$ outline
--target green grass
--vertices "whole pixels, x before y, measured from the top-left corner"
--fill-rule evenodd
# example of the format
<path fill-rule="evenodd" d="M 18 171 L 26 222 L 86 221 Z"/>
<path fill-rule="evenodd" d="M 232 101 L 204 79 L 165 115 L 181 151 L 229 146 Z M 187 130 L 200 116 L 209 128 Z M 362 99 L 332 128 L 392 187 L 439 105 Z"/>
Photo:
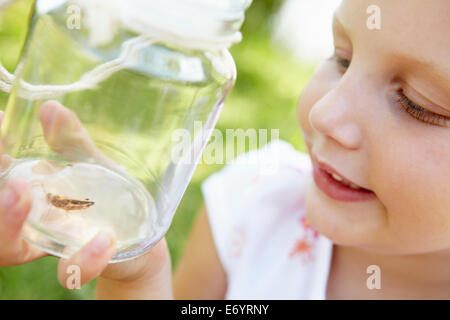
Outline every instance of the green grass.
<path fill-rule="evenodd" d="M 244 34 L 244 41 L 231 49 L 237 65 L 238 79 L 235 86 L 227 100 L 217 126 L 224 133 L 226 128 L 280 129 L 280 138 L 290 142 L 299 150 L 306 150 L 297 123 L 296 106 L 299 95 L 313 71 L 312 66 L 300 64 L 285 51 L 271 43 L 267 35 L 259 33 Z M 10 267 L 0 267 L 0 299 L 92 299 L 96 281 L 90 283 L 79 290 L 67 290 L 61 287 L 57 281 L 56 274 L 57 258 L 47 257 L 26 265 Z M 200 189 L 202 181 L 212 173 L 220 169 L 223 165 L 211 165 L 201 164 L 197 169 L 178 208 L 171 227 L 166 236 L 175 269 L 182 254 L 189 231 L 202 204 L 202 197 Z M 2 62 L 10 69 L 14 69 L 24 33 L 24 26 L 10 20 L 7 24 L 8 36 L 3 37 L 6 18 L 4 16 L 0 28 L 0 49 Z M 0 93 L 0 110 L 6 103 L 7 95 Z M 8 17 L 13 20 L 17 12 Z"/>

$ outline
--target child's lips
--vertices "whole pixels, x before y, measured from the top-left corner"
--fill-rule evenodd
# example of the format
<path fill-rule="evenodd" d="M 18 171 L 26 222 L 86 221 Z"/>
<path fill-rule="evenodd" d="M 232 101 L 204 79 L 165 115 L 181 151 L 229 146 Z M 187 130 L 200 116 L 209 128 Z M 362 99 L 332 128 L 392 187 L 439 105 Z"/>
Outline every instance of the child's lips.
<path fill-rule="evenodd" d="M 360 189 L 369 190 L 347 178 L 335 169 L 329 165 L 323 162 L 322 162 L 316 158 L 316 165 L 320 168 L 326 171 L 331 175 L 337 180 L 347 185 L 353 186 L 355 189 L 360 188 Z"/>
<path fill-rule="evenodd" d="M 311 153 L 311 156 L 313 160 L 314 172 L 314 180 L 317 186 L 327 195 L 335 200 L 344 201 L 363 201 L 377 198 L 374 192 L 358 184 L 342 175 L 335 169 L 329 165 L 317 159 L 315 155 Z"/>

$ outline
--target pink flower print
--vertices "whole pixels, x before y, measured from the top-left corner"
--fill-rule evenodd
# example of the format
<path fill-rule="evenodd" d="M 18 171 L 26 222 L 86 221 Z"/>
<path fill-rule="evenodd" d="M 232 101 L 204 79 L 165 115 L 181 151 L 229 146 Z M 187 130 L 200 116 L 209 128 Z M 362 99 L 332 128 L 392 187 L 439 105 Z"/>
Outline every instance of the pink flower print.
<path fill-rule="evenodd" d="M 238 227 L 237 226 L 231 236 L 231 239 L 229 245 L 229 255 L 232 257 L 238 257 L 241 255 L 243 246 L 245 244 L 246 240 L 246 234 L 244 230 Z"/>
<path fill-rule="evenodd" d="M 257 172 L 253 174 L 250 181 L 251 181 L 252 184 L 258 184 L 262 183 L 263 176 L 262 178 L 261 172 Z"/>
<path fill-rule="evenodd" d="M 292 258 L 297 255 L 302 259 L 303 263 L 307 263 L 311 261 L 313 257 L 311 251 L 313 247 L 313 245 L 308 239 L 306 235 L 301 239 L 297 240 L 293 248 L 290 253 L 290 257 Z"/>
<path fill-rule="evenodd" d="M 303 227 L 307 232 L 312 232 L 313 238 L 317 238 L 319 235 L 318 231 L 314 229 L 310 223 L 305 216 L 302 216 L 300 220 Z"/>
<path fill-rule="evenodd" d="M 304 215 L 300 219 L 301 225 L 305 232 L 302 238 L 296 241 L 292 250 L 291 251 L 290 256 L 291 258 L 298 255 L 302 258 L 303 263 L 309 263 L 313 258 L 312 251 L 314 248 L 317 239 L 319 235 L 318 231 L 314 229 L 310 223 Z"/>

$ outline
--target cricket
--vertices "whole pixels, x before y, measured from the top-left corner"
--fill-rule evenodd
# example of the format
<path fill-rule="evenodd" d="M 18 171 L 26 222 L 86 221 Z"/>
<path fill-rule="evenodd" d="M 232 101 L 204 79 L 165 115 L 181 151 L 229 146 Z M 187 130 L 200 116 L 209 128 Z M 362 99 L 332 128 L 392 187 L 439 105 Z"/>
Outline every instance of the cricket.
<path fill-rule="evenodd" d="M 51 193 L 47 193 L 46 197 L 47 201 L 53 205 L 55 207 L 65 210 L 66 212 L 71 211 L 80 210 L 84 210 L 90 207 L 96 203 L 94 202 L 89 200 L 89 198 L 83 199 L 84 200 L 72 199 L 59 195 L 55 195 Z"/>

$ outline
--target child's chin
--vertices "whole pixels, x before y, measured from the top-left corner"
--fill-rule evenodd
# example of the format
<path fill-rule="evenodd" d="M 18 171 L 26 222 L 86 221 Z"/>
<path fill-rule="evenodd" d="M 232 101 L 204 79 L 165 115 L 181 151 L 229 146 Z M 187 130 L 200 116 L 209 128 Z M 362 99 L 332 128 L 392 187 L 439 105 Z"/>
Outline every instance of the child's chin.
<path fill-rule="evenodd" d="M 314 184 L 309 186 L 306 198 L 306 216 L 311 225 L 321 234 L 330 240 L 335 244 L 349 246 L 364 246 L 372 243 L 378 231 L 384 226 L 378 214 L 374 212 L 373 208 L 369 208 L 370 205 L 366 203 L 339 203 L 326 197 Z"/>

